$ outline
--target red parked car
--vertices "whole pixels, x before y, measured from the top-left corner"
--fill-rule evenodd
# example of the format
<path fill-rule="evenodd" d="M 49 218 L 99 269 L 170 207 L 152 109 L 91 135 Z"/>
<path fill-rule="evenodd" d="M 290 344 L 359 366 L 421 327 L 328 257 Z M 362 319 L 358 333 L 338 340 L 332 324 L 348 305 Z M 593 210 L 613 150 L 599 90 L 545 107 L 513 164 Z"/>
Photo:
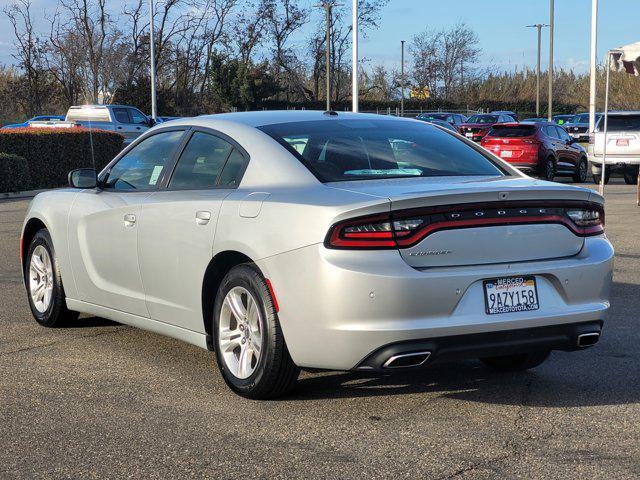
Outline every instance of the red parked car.
<path fill-rule="evenodd" d="M 551 181 L 557 176 L 572 176 L 575 182 L 582 183 L 586 181 L 588 170 L 587 155 L 585 149 L 581 146 L 560 126 L 550 123 L 523 123 L 495 124 L 482 140 L 481 144 L 486 149 L 522 171 L 538 175 L 543 179 Z"/>
<path fill-rule="evenodd" d="M 472 116 L 464 123 L 458 127 L 460 134 L 476 142 L 480 142 L 492 126 L 498 123 L 510 122 L 514 122 L 517 120 L 509 115 L 501 113 L 496 113 L 494 114 L 477 114 Z"/>

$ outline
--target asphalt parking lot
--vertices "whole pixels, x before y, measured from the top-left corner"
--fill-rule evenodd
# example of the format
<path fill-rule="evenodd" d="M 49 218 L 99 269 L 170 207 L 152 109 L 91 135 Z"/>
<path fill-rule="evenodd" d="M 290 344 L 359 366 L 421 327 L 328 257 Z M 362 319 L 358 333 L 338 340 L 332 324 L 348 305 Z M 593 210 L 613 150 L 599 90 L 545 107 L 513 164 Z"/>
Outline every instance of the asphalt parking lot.
<path fill-rule="evenodd" d="M 617 250 L 611 312 L 601 342 L 590 350 L 573 353 L 556 352 L 539 369 L 523 374 L 494 374 L 475 361 L 435 365 L 425 370 L 385 378 L 340 373 L 304 373 L 295 394 L 286 400 L 263 402 L 248 401 L 231 394 L 215 367 L 213 354 L 181 342 L 97 318 L 82 318 L 69 328 L 43 329 L 31 318 L 20 276 L 18 257 L 19 230 L 29 200 L 0 201 L 0 478 L 366 478 L 640 478 L 640 335 L 638 331 L 640 304 L 640 207 L 635 206 L 634 188 L 616 181 L 607 187 L 607 231 Z"/>

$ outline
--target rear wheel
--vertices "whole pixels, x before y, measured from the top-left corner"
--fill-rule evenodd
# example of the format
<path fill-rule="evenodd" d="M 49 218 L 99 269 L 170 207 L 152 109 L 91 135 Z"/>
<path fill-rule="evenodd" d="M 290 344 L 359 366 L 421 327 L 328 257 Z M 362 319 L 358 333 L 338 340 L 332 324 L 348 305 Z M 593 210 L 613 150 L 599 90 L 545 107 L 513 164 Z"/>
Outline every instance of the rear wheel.
<path fill-rule="evenodd" d="M 534 352 L 504 356 L 482 358 L 481 361 L 487 366 L 495 370 L 502 371 L 522 371 L 537 367 L 547 359 L 550 353 L 549 351 L 540 351 L 538 352 Z"/>
<path fill-rule="evenodd" d="M 575 172 L 573 176 L 573 181 L 576 183 L 585 183 L 587 179 L 588 171 L 588 164 L 586 158 L 581 158 L 576 168 Z"/>
<path fill-rule="evenodd" d="M 549 157 L 545 162 L 542 167 L 541 173 L 541 177 L 545 180 L 550 181 L 554 181 L 556 171 L 555 162 L 553 158 Z"/>
<path fill-rule="evenodd" d="M 276 398 L 287 394 L 295 386 L 299 373 L 299 369 L 290 357 L 279 323 L 271 294 L 264 278 L 253 265 L 247 264 L 234 267 L 225 277 L 217 293 L 214 309 L 214 323 L 215 349 L 218 366 L 227 385 L 238 394 L 247 398 L 258 399 Z"/>
<path fill-rule="evenodd" d="M 35 319 L 40 325 L 48 327 L 58 326 L 66 322 L 77 319 L 79 313 L 68 310 L 66 306 L 66 299 L 53 244 L 49 233 L 45 228 L 35 234 L 29 246 L 25 266 L 25 280 L 30 308 Z"/>
<path fill-rule="evenodd" d="M 633 185 L 637 184 L 638 178 L 638 171 L 639 171 L 637 167 L 630 167 L 626 169 L 625 170 L 623 174 L 625 183 L 628 185 Z"/>

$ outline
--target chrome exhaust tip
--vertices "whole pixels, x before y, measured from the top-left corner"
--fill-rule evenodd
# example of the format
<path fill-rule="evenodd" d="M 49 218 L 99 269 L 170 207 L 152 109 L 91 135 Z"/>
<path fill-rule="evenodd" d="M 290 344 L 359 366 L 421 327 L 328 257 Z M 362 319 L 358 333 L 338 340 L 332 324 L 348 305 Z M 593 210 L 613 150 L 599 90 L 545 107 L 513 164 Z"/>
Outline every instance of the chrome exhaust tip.
<path fill-rule="evenodd" d="M 421 352 L 414 352 L 410 353 L 393 355 L 386 360 L 382 366 L 385 369 L 418 367 L 427 362 L 431 355 L 431 351 L 423 351 Z"/>
<path fill-rule="evenodd" d="M 589 333 L 582 334 L 577 337 L 577 347 L 583 348 L 595 345 L 599 341 L 600 333 L 598 332 L 591 332 Z"/>

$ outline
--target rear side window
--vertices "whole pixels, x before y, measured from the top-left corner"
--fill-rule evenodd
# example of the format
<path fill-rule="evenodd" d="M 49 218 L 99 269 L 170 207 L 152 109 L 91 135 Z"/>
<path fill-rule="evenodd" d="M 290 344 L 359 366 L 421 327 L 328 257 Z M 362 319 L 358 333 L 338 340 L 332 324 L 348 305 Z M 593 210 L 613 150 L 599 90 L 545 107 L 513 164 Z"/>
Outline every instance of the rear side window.
<path fill-rule="evenodd" d="M 535 126 L 520 125 L 514 126 L 496 125 L 490 129 L 487 136 L 496 137 L 506 137 L 511 138 L 526 137 L 534 135 L 536 130 Z"/>
<path fill-rule="evenodd" d="M 231 144 L 216 136 L 200 132 L 195 132 L 188 143 L 179 159 L 168 186 L 177 189 L 200 189 L 215 188 L 217 179 L 233 148 Z"/>
<path fill-rule="evenodd" d="M 113 108 L 114 116 L 117 122 L 126 124 L 131 123 L 129 116 L 128 110 L 125 108 Z"/>
<path fill-rule="evenodd" d="M 608 131 L 612 132 L 621 131 L 640 131 L 640 115 L 608 115 Z M 598 129 L 600 131 L 604 131 L 604 116 L 599 120 Z"/>
<path fill-rule="evenodd" d="M 323 182 L 389 178 L 486 175 L 500 176 L 505 173 L 486 156 L 481 149 L 475 148 L 454 135 L 427 123 L 395 120 L 325 120 L 269 125 L 259 128 L 283 145 L 303 163 Z"/>
<path fill-rule="evenodd" d="M 171 159 L 183 135 L 184 131 L 170 131 L 156 134 L 146 138 L 136 145 L 122 157 L 118 161 L 109 171 L 103 181 L 103 187 L 118 190 L 142 190 L 155 189 L 157 184 L 161 177 L 167 164 Z"/>
<path fill-rule="evenodd" d="M 217 185 L 221 188 L 237 188 L 247 165 L 247 161 L 244 155 L 235 148 L 231 153 L 226 163 Z"/>

